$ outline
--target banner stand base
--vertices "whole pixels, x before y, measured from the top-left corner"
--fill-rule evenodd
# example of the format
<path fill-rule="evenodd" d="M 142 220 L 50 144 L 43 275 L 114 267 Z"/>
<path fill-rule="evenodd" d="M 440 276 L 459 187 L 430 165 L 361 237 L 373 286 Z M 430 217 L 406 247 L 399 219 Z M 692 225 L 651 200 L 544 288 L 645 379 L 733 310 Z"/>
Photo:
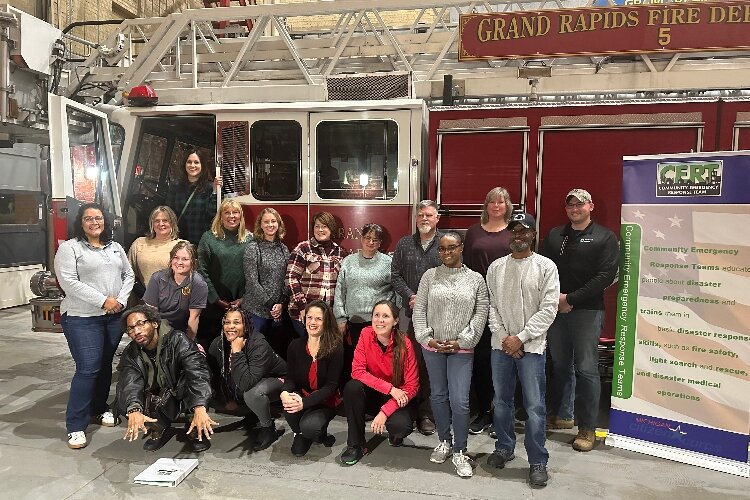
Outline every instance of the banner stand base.
<path fill-rule="evenodd" d="M 750 464 L 744 463 L 673 447 L 616 434 L 609 432 L 604 444 L 618 448 L 697 466 L 746 478 L 750 478 Z"/>

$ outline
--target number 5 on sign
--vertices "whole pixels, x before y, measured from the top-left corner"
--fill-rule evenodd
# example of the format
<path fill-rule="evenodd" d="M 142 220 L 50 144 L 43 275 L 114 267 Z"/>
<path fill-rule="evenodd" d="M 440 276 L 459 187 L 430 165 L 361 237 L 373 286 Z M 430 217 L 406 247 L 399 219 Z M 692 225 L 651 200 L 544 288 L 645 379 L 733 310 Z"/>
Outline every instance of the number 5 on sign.
<path fill-rule="evenodd" d="M 668 45 L 671 40 L 670 27 L 660 27 L 659 30 L 658 42 L 660 46 L 664 47 Z"/>

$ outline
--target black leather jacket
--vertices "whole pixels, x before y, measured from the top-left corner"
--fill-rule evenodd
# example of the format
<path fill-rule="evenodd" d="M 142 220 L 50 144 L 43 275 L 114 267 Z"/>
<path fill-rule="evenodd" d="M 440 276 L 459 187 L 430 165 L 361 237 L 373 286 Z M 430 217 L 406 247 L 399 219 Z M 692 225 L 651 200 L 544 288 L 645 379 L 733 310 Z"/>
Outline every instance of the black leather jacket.
<path fill-rule="evenodd" d="M 276 354 L 260 332 L 253 331 L 246 341 L 242 352 L 231 354 L 231 376 L 237 388 L 243 393 L 248 391 L 264 378 L 273 377 L 283 378 L 287 372 L 286 362 Z M 222 398 L 226 401 L 227 395 L 222 381 L 226 376 L 225 351 L 230 348 L 222 333 L 210 343 L 209 354 L 216 388 Z"/>
<path fill-rule="evenodd" d="M 174 421 L 181 411 L 192 409 L 197 406 L 207 407 L 212 393 L 210 381 L 210 372 L 205 355 L 199 350 L 197 344 L 179 330 L 170 330 L 164 339 L 159 360 L 166 376 L 167 382 L 163 389 L 169 388 L 173 395 L 161 410 L 167 418 Z M 141 356 L 141 349 L 135 342 L 131 342 L 122 353 L 118 367 L 119 377 L 117 387 L 116 408 L 120 414 L 126 414 L 128 408 L 135 404 L 145 408 L 145 398 L 144 393 L 147 383 L 147 369 Z"/>

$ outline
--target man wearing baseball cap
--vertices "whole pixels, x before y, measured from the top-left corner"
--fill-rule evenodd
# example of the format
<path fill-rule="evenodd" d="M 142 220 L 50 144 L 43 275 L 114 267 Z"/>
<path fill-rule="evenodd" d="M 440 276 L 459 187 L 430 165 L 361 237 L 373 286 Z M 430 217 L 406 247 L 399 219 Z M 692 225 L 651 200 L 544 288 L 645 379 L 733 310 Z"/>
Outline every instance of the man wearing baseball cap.
<path fill-rule="evenodd" d="M 572 428 L 575 420 L 578 426 L 578 433 L 572 447 L 579 451 L 590 451 L 595 445 L 595 431 L 601 390 L 598 366 L 598 343 L 604 320 L 604 290 L 616 281 L 619 255 L 618 240 L 612 231 L 592 221 L 591 215 L 594 205 L 591 194 L 586 190 L 578 188 L 570 191 L 565 198 L 565 209 L 569 223 L 553 228 L 544 242 L 542 253 L 554 261 L 559 272 L 561 289 L 557 316 L 549 331 L 549 348 L 553 370 L 550 395 L 550 415 L 548 419 L 548 429 Z M 575 397 L 572 388 L 575 376 Z"/>
<path fill-rule="evenodd" d="M 547 465 L 549 454 L 545 447 L 546 393 L 545 354 L 547 330 L 554 320 L 557 310 L 560 287 L 556 266 L 551 260 L 532 251 L 536 238 L 536 221 L 530 214 L 515 214 L 507 226 L 511 234 L 509 245 L 512 253 L 493 262 L 487 270 L 487 281 L 490 299 L 489 325 L 492 333 L 491 367 L 494 390 L 494 408 L 493 423 L 497 438 L 494 451 L 487 460 L 489 466 L 502 469 L 508 461 L 513 460 L 516 441 L 514 429 L 514 396 L 517 376 L 521 384 L 524 406 L 528 414 L 525 429 L 524 443 L 529 463 L 529 483 L 535 487 L 545 487 L 548 480 Z"/>

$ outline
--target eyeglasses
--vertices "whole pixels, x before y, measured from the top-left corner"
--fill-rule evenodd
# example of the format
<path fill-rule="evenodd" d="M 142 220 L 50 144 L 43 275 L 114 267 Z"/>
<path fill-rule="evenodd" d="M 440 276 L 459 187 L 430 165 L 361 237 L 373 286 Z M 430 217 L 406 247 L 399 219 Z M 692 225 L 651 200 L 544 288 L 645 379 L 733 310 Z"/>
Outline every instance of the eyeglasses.
<path fill-rule="evenodd" d="M 567 208 L 565 209 L 575 209 L 573 208 L 580 209 L 581 209 L 587 204 L 583 202 L 579 202 L 577 203 L 566 203 L 565 207 Z"/>
<path fill-rule="evenodd" d="M 146 324 L 150 322 L 146 319 L 136 321 L 133 325 L 128 325 L 126 329 L 128 333 L 132 333 L 137 328 L 143 327 Z"/>
<path fill-rule="evenodd" d="M 382 240 L 378 239 L 380 238 L 364 237 L 363 236 L 362 241 L 372 244 L 377 243 L 378 243 Z"/>
<path fill-rule="evenodd" d="M 87 216 L 82 218 L 83 222 L 88 223 L 90 223 L 95 222 L 100 223 L 104 221 L 104 217 L 102 216 Z"/>
<path fill-rule="evenodd" d="M 438 247 L 438 252 L 441 253 L 451 253 L 463 245 L 449 245 L 451 246 L 443 247 Z"/>
<path fill-rule="evenodd" d="M 324 225 L 320 225 L 316 224 L 313 228 L 315 230 L 322 230 L 329 229 L 328 226 Z"/>

